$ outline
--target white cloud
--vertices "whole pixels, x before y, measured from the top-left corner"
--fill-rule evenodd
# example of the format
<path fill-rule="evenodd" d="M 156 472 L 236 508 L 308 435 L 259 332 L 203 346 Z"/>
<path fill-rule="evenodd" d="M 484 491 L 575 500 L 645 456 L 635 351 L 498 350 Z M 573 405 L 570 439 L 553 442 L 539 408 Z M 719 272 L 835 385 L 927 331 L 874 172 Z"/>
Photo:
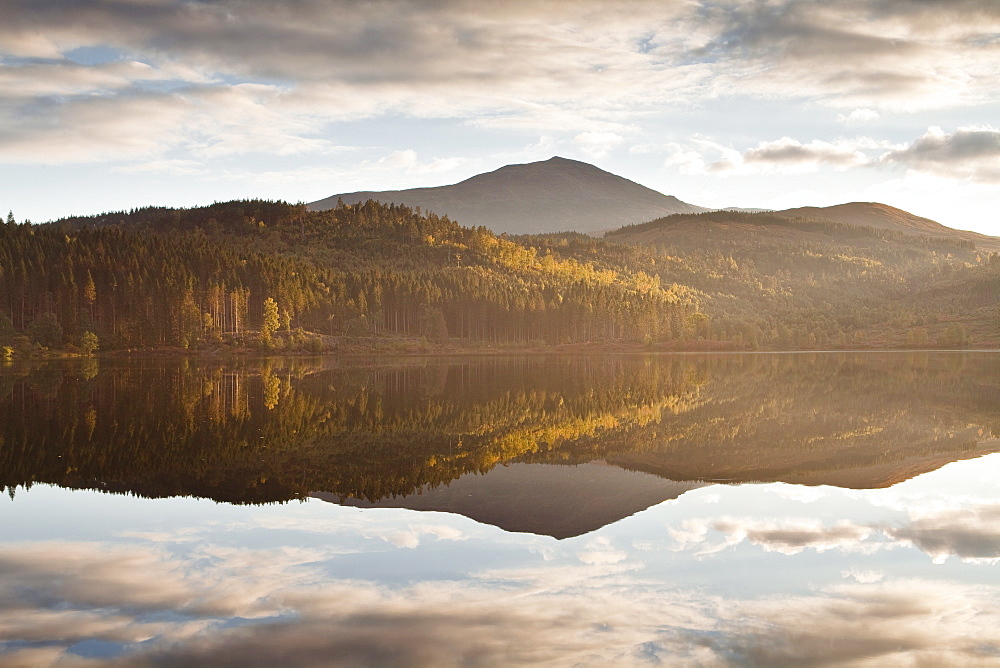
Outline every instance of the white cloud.
<path fill-rule="evenodd" d="M 778 483 L 768 487 L 767 491 L 780 497 L 786 499 L 800 503 L 812 503 L 828 497 L 830 488 Z"/>
<path fill-rule="evenodd" d="M 856 108 L 848 114 L 838 114 L 837 119 L 839 122 L 847 124 L 858 124 L 875 122 L 881 118 L 881 114 L 875 110 L 867 108 Z"/>
<path fill-rule="evenodd" d="M 602 537 L 596 538 L 588 542 L 585 550 L 579 553 L 578 557 L 581 562 L 590 565 L 605 565 L 618 563 L 627 559 L 628 555 L 625 551 L 614 547 L 610 539 Z"/>
<path fill-rule="evenodd" d="M 766 3 L 732 2 L 717 8 L 713 14 L 721 24 L 716 37 L 706 46 L 706 51 L 726 63 L 719 82 L 762 96 L 810 98 L 834 107 L 857 107 L 903 111 L 959 107 L 993 98 L 998 74 L 992 64 L 1000 47 L 994 37 L 1000 28 L 1000 11 L 984 2 L 942 2 L 910 3 L 869 0 L 820 4 L 798 0 L 780 0 Z"/>
<path fill-rule="evenodd" d="M 885 573 L 881 571 L 869 569 L 860 569 L 856 567 L 841 572 L 841 576 L 846 579 L 850 578 L 862 584 L 870 584 L 879 582 L 885 579 Z"/>
<path fill-rule="evenodd" d="M 133 164 L 127 167 L 119 167 L 115 171 L 126 172 L 151 172 L 177 175 L 202 177 L 212 175 L 202 162 L 194 160 L 176 159 L 163 159 L 161 160 L 153 160 L 143 163 Z"/>
<path fill-rule="evenodd" d="M 574 141 L 586 155 L 593 159 L 598 159 L 607 156 L 610 151 L 623 143 L 624 139 L 621 135 L 613 132 L 586 132 L 578 134 L 575 138 Z"/>
<path fill-rule="evenodd" d="M 708 165 L 701 153 L 693 149 L 683 147 L 677 144 L 673 144 L 668 147 L 669 155 L 663 162 L 663 166 L 668 169 L 675 169 L 683 174 L 696 175 L 708 173 Z"/>

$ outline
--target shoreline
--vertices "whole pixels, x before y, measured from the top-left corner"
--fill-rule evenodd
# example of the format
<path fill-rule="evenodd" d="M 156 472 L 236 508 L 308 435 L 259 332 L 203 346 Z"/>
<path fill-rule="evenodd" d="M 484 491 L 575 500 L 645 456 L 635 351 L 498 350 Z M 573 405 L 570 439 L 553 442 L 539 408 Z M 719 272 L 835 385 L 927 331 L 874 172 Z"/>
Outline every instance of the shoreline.
<path fill-rule="evenodd" d="M 102 351 L 89 355 L 68 351 L 46 351 L 40 354 L 17 356 L 8 361 L 55 360 L 170 358 L 213 359 L 261 357 L 301 357 L 332 356 L 350 358 L 365 358 L 374 356 L 397 357 L 497 356 L 512 355 L 638 354 L 667 353 L 693 353 L 762 354 L 872 352 L 1000 352 L 1000 345 L 972 345 L 960 347 L 889 347 L 865 346 L 814 348 L 739 348 L 729 342 L 673 342 L 650 345 L 639 343 L 613 343 L 557 344 L 538 346 L 468 346 L 402 341 L 389 339 L 368 343 L 353 342 L 322 350 L 288 349 L 263 349 L 248 347 L 221 346 L 210 349 L 188 349 L 168 346 Z"/>

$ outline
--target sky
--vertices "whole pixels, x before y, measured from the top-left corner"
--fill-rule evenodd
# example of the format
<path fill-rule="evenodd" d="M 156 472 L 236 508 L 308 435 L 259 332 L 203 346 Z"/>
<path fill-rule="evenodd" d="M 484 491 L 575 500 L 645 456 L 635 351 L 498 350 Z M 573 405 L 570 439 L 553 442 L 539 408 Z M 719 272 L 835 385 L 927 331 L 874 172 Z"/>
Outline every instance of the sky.
<path fill-rule="evenodd" d="M 775 208 L 877 200 L 958 228 L 1000 235 L 1000 0 L 705 0 L 512 2 L 505 0 L 367 1 L 275 0 L 3 0 L 0 10 L 0 210 L 34 222 L 153 205 L 189 207 L 243 197 L 310 202 L 336 193 L 445 185 L 507 165 L 560 156 L 582 160 L 694 205 Z"/>

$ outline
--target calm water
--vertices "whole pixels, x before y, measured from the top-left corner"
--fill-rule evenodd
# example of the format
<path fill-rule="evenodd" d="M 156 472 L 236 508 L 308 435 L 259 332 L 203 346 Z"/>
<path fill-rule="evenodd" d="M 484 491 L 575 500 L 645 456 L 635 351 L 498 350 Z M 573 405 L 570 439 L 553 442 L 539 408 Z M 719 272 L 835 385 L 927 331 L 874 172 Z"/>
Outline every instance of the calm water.
<path fill-rule="evenodd" d="M 226 363 L 182 361 L 83 361 L 0 367 L 0 559 L 0 665 L 512 665 L 812 665 L 860 663 L 998 665 L 1000 654 L 1000 354 L 996 353 L 840 354 L 617 356 L 409 360 L 362 363 L 300 358 Z"/>

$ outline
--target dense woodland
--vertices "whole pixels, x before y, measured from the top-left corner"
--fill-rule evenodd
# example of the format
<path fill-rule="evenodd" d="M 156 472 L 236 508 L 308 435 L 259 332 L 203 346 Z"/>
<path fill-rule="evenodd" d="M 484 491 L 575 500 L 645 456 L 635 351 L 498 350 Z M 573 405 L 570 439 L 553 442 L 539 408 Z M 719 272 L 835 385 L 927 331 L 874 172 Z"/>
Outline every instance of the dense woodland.
<path fill-rule="evenodd" d="M 464 346 L 527 346 L 614 342 L 668 348 L 678 345 L 762 349 L 1000 345 L 1000 256 L 978 251 L 972 243 L 827 222 L 731 212 L 675 216 L 621 229 L 601 240 L 574 233 L 513 237 L 461 226 L 447 218 L 373 201 L 319 212 L 281 202 L 239 201 L 192 209 L 148 208 L 39 225 L 18 224 L 11 214 L 0 228 L 0 350 L 8 357 L 57 348 L 84 352 L 157 347 L 216 349 L 233 346 L 324 351 L 352 342 L 418 338 Z"/>
<path fill-rule="evenodd" d="M 532 247 L 479 228 L 466 229 L 448 219 L 374 202 L 310 213 L 302 206 L 256 201 L 221 204 L 193 210 L 149 209 L 40 226 L 9 224 L 0 229 L 0 326 L 9 340 L 19 334 L 38 344 L 55 347 L 81 338 L 86 331 L 97 335 L 102 348 L 213 345 L 224 340 L 253 342 L 276 348 L 310 332 L 334 336 L 374 337 L 409 336 L 504 344 L 658 340 L 684 337 L 698 305 L 691 291 L 629 267 L 626 262 L 594 262 Z"/>

